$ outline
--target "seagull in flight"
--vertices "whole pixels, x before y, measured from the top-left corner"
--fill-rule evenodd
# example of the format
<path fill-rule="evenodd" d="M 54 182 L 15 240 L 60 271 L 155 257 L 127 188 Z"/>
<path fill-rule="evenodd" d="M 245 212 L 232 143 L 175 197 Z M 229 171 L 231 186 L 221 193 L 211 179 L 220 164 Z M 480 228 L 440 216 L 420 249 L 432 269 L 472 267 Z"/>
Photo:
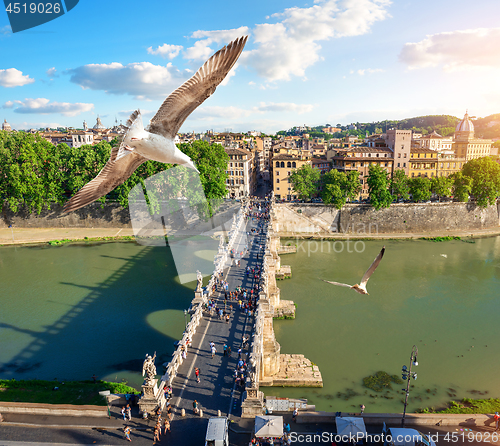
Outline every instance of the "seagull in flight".
<path fill-rule="evenodd" d="M 336 285 L 340 286 L 347 287 L 354 290 L 360 294 L 369 294 L 366 289 L 366 285 L 369 279 L 375 270 L 378 266 L 384 254 L 385 250 L 385 245 L 382 249 L 373 262 L 363 276 L 359 285 L 357 284 L 352 286 L 347 284 L 330 281 L 324 280 L 325 282 Z"/>
<path fill-rule="evenodd" d="M 184 165 L 198 172 L 192 160 L 175 146 L 174 139 L 181 126 L 188 116 L 214 92 L 216 88 L 224 79 L 238 59 L 246 43 L 248 36 L 244 36 L 233 41 L 218 51 L 187 81 L 168 96 L 152 119 L 148 128 L 144 129 L 141 113 L 137 110 L 133 112 L 127 122 L 127 129 L 119 146 L 112 149 L 109 160 L 97 176 L 76 193 L 64 206 L 63 212 L 69 212 L 74 211 L 96 200 L 105 195 L 127 180 L 138 167 L 147 160 L 153 160 L 164 163 Z"/>

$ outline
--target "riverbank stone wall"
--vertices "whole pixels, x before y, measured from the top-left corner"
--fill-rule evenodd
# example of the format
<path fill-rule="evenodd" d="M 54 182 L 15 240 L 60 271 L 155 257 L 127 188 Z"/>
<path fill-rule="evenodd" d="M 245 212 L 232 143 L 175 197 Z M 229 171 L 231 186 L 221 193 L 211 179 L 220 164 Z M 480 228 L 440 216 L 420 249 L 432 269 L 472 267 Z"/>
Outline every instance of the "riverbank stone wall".
<path fill-rule="evenodd" d="M 46 206 L 39 215 L 35 212 L 30 212 L 25 208 L 21 208 L 18 212 L 14 212 L 4 204 L 0 220 L 0 228 L 8 228 L 10 224 L 18 228 L 132 228 L 129 212 L 129 208 L 124 208 L 117 203 L 107 203 L 103 204 L 95 202 L 70 213 L 62 213 L 63 207 L 56 203 L 51 205 L 49 210 Z"/>
<path fill-rule="evenodd" d="M 388 208 L 376 210 L 368 204 L 347 204 L 340 211 L 331 206 L 319 204 L 282 203 L 275 206 L 278 224 L 275 231 L 280 235 L 297 234 L 312 234 L 323 235 L 341 233 L 360 237 L 388 233 L 410 233 L 441 232 L 461 230 L 470 231 L 499 227 L 499 206 L 495 205 L 485 208 L 481 208 L 469 203 L 461 203 L 450 202 L 446 203 L 403 203 L 393 204 Z"/>

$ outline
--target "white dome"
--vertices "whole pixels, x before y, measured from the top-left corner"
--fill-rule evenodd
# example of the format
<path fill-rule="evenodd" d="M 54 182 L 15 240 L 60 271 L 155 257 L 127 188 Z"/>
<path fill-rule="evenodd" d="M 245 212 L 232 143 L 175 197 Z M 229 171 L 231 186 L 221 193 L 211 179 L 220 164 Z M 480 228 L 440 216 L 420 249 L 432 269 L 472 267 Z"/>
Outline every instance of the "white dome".
<path fill-rule="evenodd" d="M 464 116 L 463 120 L 458 124 L 456 128 L 456 132 L 474 132 L 474 126 L 472 122 L 469 118 L 468 114 L 467 112 Z"/>

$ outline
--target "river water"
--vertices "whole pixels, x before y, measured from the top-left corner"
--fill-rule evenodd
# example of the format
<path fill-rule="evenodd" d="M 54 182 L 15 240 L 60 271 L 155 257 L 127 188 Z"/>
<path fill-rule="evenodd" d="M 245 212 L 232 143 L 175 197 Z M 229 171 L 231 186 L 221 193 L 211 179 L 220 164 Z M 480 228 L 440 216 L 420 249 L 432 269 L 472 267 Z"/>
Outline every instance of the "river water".
<path fill-rule="evenodd" d="M 413 381 L 407 410 L 412 411 L 424 407 L 437 407 L 450 399 L 465 398 L 498 397 L 500 386 L 497 371 L 500 364 L 500 346 L 497 340 L 500 309 L 500 237 L 475 240 L 475 244 L 461 241 L 438 242 L 424 241 L 374 241 L 345 244 L 338 242 L 299 242 L 298 253 L 281 256 L 282 264 L 292 265 L 292 278 L 277 283 L 281 290 L 281 298 L 295 301 L 298 306 L 296 320 L 276 321 L 274 327 L 282 353 L 301 353 L 319 366 L 324 382 L 323 389 L 264 389 L 270 394 L 281 396 L 305 397 L 320 410 L 337 411 L 355 411 L 364 403 L 367 412 L 402 412 L 405 384 L 392 384 L 392 389 L 377 393 L 362 386 L 362 378 L 380 371 L 401 376 L 402 365 L 408 366 L 413 344 L 417 346 L 418 352 L 417 380 Z M 385 243 L 386 249 L 384 258 L 367 284 L 369 295 L 361 295 L 349 289 L 328 284 L 319 279 L 355 284 L 359 282 L 364 273 Z"/>
<path fill-rule="evenodd" d="M 158 373 L 162 373 L 161 363 L 168 362 L 174 350 L 174 342 L 181 337 L 185 323 L 184 309 L 188 309 L 195 287 L 196 267 L 192 267 L 193 281 L 181 285 L 169 248 L 141 246 L 135 243 L 103 243 L 99 244 L 74 244 L 55 247 L 4 247 L 0 249 L 0 347 L 0 377 L 8 379 L 91 379 L 94 372 L 100 379 L 118 381 L 125 380 L 138 389 L 142 383 L 142 363 L 146 353 L 158 353 L 156 362 Z M 208 263 L 213 262 L 214 249 L 208 245 L 206 250 L 199 250 L 194 257 Z M 189 263 L 191 259 L 175 259 Z"/>
<path fill-rule="evenodd" d="M 412 369 L 419 374 L 410 393 L 408 411 L 439 405 L 453 398 L 498 396 L 500 385 L 497 374 L 500 363 L 500 347 L 497 338 L 500 309 L 500 241 L 499 237 L 476 240 L 475 244 L 456 241 L 438 243 L 427 241 L 374 241 L 345 244 L 329 242 L 300 242 L 298 253 L 282 256 L 282 263 L 292 266 L 292 279 L 278 282 L 282 299 L 294 300 L 298 307 L 296 320 L 275 321 L 275 332 L 283 353 L 301 353 L 319 366 L 324 380 L 323 389 L 267 388 L 264 393 L 278 396 L 305 397 L 321 411 L 354 411 L 363 403 L 367 412 L 401 412 L 404 384 L 392 384 L 392 390 L 378 393 L 363 387 L 361 379 L 380 370 L 400 376 L 402 364 L 408 365 L 413 344 L 418 347 L 418 366 Z M 0 378 L 89 379 L 94 373 L 101 379 L 119 381 L 123 379 L 140 388 L 143 356 L 158 351 L 157 368 L 161 374 L 161 364 L 168 361 L 183 330 L 185 321 L 183 312 L 192 299 L 196 281 L 181 284 L 168 248 L 140 246 L 134 243 L 107 243 L 103 244 L 75 244 L 58 247 L 5 247 L 0 249 Z M 369 295 L 360 295 L 349 289 L 331 285 L 319 280 L 324 279 L 354 284 L 358 282 L 385 242 L 386 251 L 382 262 L 368 283 Z M 196 257 L 210 263 L 216 245 L 196 252 Z"/>

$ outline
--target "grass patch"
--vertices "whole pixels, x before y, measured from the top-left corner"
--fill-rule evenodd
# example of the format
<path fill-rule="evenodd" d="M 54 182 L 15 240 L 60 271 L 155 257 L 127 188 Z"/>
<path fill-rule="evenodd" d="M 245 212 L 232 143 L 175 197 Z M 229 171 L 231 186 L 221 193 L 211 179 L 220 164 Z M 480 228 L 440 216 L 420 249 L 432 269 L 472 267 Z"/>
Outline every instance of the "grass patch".
<path fill-rule="evenodd" d="M 125 384 L 127 383 L 117 383 L 102 381 L 95 383 L 92 381 L 67 381 L 63 382 L 39 380 L 0 380 L 0 401 L 9 402 L 21 402 L 55 404 L 92 405 L 106 406 L 106 400 L 98 392 L 108 390 L 112 393 L 124 394 L 129 393 L 140 393 L 135 389 Z"/>
<path fill-rule="evenodd" d="M 433 407 L 429 408 L 420 409 L 415 412 L 419 413 L 455 414 L 491 414 L 496 412 L 500 412 L 500 399 L 496 398 L 482 399 L 477 399 L 465 398 L 459 401 L 450 401 L 445 408 L 437 409 Z"/>
<path fill-rule="evenodd" d="M 96 242 L 117 241 L 135 241 L 135 236 L 106 236 L 104 237 L 84 237 L 84 242 Z M 82 239 L 64 239 L 60 240 L 56 239 L 57 240 L 52 240 L 47 242 L 48 245 L 53 246 L 61 246 L 70 243 L 77 243 L 82 241 Z"/>
<path fill-rule="evenodd" d="M 441 237 L 437 236 L 439 237 L 423 237 L 419 239 L 424 240 L 435 242 L 440 242 L 456 240 L 461 240 L 461 237 L 457 236 L 445 236 Z"/>
<path fill-rule="evenodd" d="M 368 388 L 376 392 L 380 392 L 386 389 L 392 389 L 391 383 L 400 384 L 404 382 L 396 375 L 390 375 L 383 371 L 378 371 L 376 374 L 363 378 L 363 385 Z"/>

